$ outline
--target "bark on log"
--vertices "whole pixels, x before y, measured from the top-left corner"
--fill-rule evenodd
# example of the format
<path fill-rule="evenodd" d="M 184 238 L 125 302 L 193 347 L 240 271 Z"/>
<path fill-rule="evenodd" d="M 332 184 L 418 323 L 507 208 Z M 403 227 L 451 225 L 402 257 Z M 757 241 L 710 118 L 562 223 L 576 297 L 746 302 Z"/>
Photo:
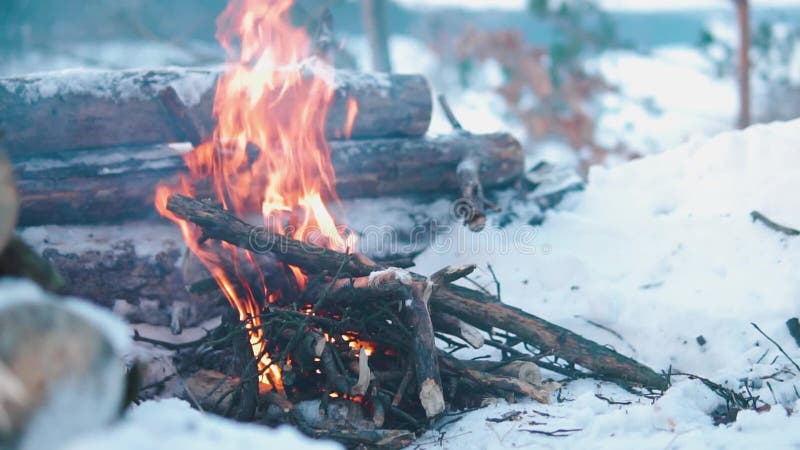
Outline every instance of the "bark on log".
<path fill-rule="evenodd" d="M 430 298 L 432 309 L 447 312 L 487 331 L 493 328 L 500 328 L 516 335 L 521 341 L 526 342 L 549 354 L 579 365 L 591 371 L 593 376 L 625 384 L 660 389 L 667 388 L 666 379 L 648 367 L 611 349 L 584 338 L 579 335 L 519 309 L 496 301 L 493 297 L 473 290 L 454 285 L 440 285 L 435 288 Z M 341 268 L 340 272 L 355 276 L 363 276 L 386 268 L 360 261 L 352 256 L 302 243 L 280 235 L 273 235 L 272 253 L 284 262 L 298 266 L 310 271 L 335 273 Z M 244 248 L 249 248 L 254 227 L 243 222 L 229 213 L 199 201 L 180 196 L 172 196 L 168 203 L 168 209 L 180 217 L 200 226 L 207 237 L 222 240 Z M 409 277 L 428 280 L 423 276 L 408 272 Z M 438 273 L 450 273 L 445 270 Z"/>
<path fill-rule="evenodd" d="M 154 148 L 89 150 L 67 154 L 41 156 L 30 159 L 20 158 L 14 160 L 15 174 L 19 182 L 21 207 L 20 222 L 22 226 L 52 223 L 86 223 L 109 222 L 155 216 L 153 202 L 155 187 L 159 182 L 173 180 L 186 169 L 180 152 L 166 145 Z M 481 179 L 485 188 L 507 186 L 523 173 L 523 151 L 519 143 L 506 133 L 469 136 L 458 135 L 418 139 L 380 139 L 357 141 L 334 141 L 330 142 L 332 163 L 336 173 L 338 194 L 344 198 L 359 196 L 376 196 L 417 192 L 458 192 L 460 186 L 457 174 L 458 165 L 465 155 L 475 153 L 481 155 Z"/>
<path fill-rule="evenodd" d="M 172 114 L 159 97 L 159 93 L 170 87 L 178 93 L 197 129 L 209 131 L 215 129 L 212 113 L 216 82 L 220 69 L 186 69 L 135 70 L 121 71 L 66 71 L 0 79 L 0 134 L 5 134 L 4 143 L 12 157 L 62 150 L 186 141 L 185 131 L 175 126 Z M 330 138 L 341 138 L 347 115 L 347 105 L 350 98 L 357 100 L 359 111 L 352 130 L 352 137 L 365 138 L 396 136 L 421 136 L 426 132 L 430 121 L 432 106 L 430 87 L 424 77 L 415 75 L 360 74 L 337 70 L 334 99 L 328 112 L 326 135 Z"/>

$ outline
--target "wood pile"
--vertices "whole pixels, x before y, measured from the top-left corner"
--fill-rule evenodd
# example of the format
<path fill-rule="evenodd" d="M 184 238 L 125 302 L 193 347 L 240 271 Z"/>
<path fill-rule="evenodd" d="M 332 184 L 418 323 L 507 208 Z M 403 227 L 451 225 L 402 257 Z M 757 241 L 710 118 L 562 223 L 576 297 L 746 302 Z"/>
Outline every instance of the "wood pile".
<path fill-rule="evenodd" d="M 341 253 L 295 240 L 251 225 L 209 203 L 174 194 L 167 202 L 169 211 L 201 228 L 205 246 L 223 241 L 278 262 L 297 267 L 311 278 L 305 290 L 269 304 L 259 317 L 271 364 L 281 369 L 281 390 L 258 393 L 259 374 L 247 344 L 247 326 L 234 319 L 185 351 L 183 366 L 198 402 L 215 411 L 241 419 L 294 424 L 310 435 L 336 439 L 350 446 L 398 448 L 409 444 L 415 433 L 424 430 L 447 409 L 478 407 L 487 397 L 528 398 L 547 403 L 555 385 L 542 382 L 538 366 L 572 377 L 591 377 L 613 381 L 630 388 L 666 389 L 666 378 L 638 362 L 533 315 L 504 304 L 491 295 L 452 284 L 475 270 L 475 265 L 447 267 L 429 276 L 377 264 L 362 256 Z M 462 347 L 496 346 L 508 354 L 504 361 L 464 361 L 436 347 L 436 339 Z M 269 278 L 275 271 L 265 265 L 263 275 Z M 521 342 L 531 351 L 525 353 L 514 347 Z M 321 414 L 308 416 L 308 404 Z M 210 354 L 228 357 L 207 358 Z"/>
<path fill-rule="evenodd" d="M 157 182 L 172 180 L 185 170 L 180 151 L 165 144 L 187 142 L 195 145 L 210 138 L 215 125 L 212 113 L 215 81 L 220 72 L 208 69 L 166 69 L 145 71 L 59 73 L 0 79 L 0 132 L 18 178 L 21 203 L 20 225 L 114 222 L 153 216 L 153 193 Z M 330 141 L 331 158 L 337 177 L 337 190 L 342 198 L 428 192 L 463 194 L 469 202 L 479 190 L 510 185 L 522 175 L 524 154 L 519 143 L 506 133 L 480 135 L 458 132 L 448 136 L 425 137 L 433 109 L 429 84 L 421 75 L 359 74 L 336 70 L 334 100 L 328 112 L 326 134 Z M 464 217 L 475 230 L 483 227 L 482 205 L 475 204 L 476 218 Z M 346 125 L 355 113 L 351 131 Z"/>

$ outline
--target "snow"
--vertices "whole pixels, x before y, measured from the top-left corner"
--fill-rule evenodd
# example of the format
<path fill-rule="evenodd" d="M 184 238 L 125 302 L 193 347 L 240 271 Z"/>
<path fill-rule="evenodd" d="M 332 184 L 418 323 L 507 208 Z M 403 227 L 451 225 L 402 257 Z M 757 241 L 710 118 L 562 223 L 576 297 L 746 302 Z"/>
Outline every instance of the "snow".
<path fill-rule="evenodd" d="M 66 446 L 64 450 L 170 450 L 181 449 L 208 450 L 262 448 L 337 450 L 343 448 L 335 443 L 309 439 L 296 430 L 286 426 L 275 429 L 253 424 L 242 424 L 192 409 L 188 403 L 175 399 L 158 401 L 150 401 L 132 409 L 120 423 L 103 432 L 85 437 Z"/>
<path fill-rule="evenodd" d="M 492 266 L 502 286 L 502 300 L 612 347 L 658 370 L 682 371 L 702 375 L 737 391 L 743 380 L 750 379 L 753 394 L 774 405 L 769 413 L 744 413 L 736 423 L 714 428 L 707 414 L 723 401 L 697 382 L 674 376 L 674 386 L 654 404 L 605 383 L 582 381 L 568 383 L 560 395 L 568 400 L 553 405 L 503 404 L 465 416 L 461 421 L 443 428 L 445 448 L 479 449 L 539 444 L 554 448 L 621 446 L 633 448 L 744 448 L 769 444 L 774 448 L 800 445 L 800 417 L 786 412 L 800 407 L 794 387 L 798 380 L 794 372 L 767 384 L 761 378 L 782 370 L 794 370 L 788 360 L 749 324 L 755 322 L 796 360 L 800 360 L 800 352 L 783 323 L 797 314 L 796 303 L 800 290 L 796 275 L 800 269 L 800 242 L 751 221 L 749 214 L 754 209 L 789 227 L 800 228 L 800 212 L 791 196 L 800 189 L 800 120 L 796 121 L 751 127 L 745 131 L 727 132 L 709 139 L 695 139 L 675 149 L 609 169 L 597 167 L 590 172 L 586 192 L 573 194 L 560 210 L 550 212 L 542 227 L 513 224 L 505 228 L 489 227 L 476 237 L 457 225 L 417 259 L 415 270 L 427 274 L 454 262 L 468 261 Z M 558 419 L 530 414 L 520 423 L 494 424 L 484 420 L 509 411 L 534 408 Z M 524 428 L 544 430 L 580 428 L 565 439 L 514 431 Z M 478 272 L 474 279 L 492 290 L 494 283 L 488 271 Z M 594 394 L 634 402 L 630 405 L 609 405 Z M 432 442 L 442 436 L 433 431 L 426 437 Z M 705 346 L 696 343 L 697 336 L 704 336 Z M 487 245 L 499 242 L 505 245 L 491 249 Z M 528 427 L 531 420 L 545 425 Z"/>
<path fill-rule="evenodd" d="M 153 257 L 161 252 L 177 248 L 182 249 L 185 245 L 178 229 L 171 224 L 165 223 L 128 222 L 120 225 L 95 225 L 62 227 L 53 225 L 48 225 L 28 227 L 21 231 L 21 237 L 32 245 L 36 251 L 41 252 L 49 248 L 53 248 L 64 254 L 71 253 L 80 253 L 105 247 L 114 242 L 129 240 L 135 243 L 137 255 Z"/>
<path fill-rule="evenodd" d="M 671 148 L 698 134 L 706 136 L 730 129 L 735 120 L 738 108 L 735 80 L 714 78 L 712 65 L 698 50 L 685 47 L 661 47 L 646 55 L 625 51 L 609 52 L 589 63 L 589 70 L 597 71 L 613 84 L 620 87 L 621 92 L 605 94 L 601 101 L 603 111 L 598 124 L 598 141 L 611 149 L 618 143 L 627 146 L 642 154 L 651 154 Z M 645 106 L 650 103 L 658 112 L 651 111 Z"/>
<path fill-rule="evenodd" d="M 31 103 L 42 99 L 71 94 L 90 94 L 98 97 L 119 100 L 134 98 L 148 99 L 152 96 L 145 91 L 157 92 L 169 86 L 173 87 L 181 100 L 188 107 L 198 104 L 203 94 L 213 87 L 217 77 L 216 70 L 190 69 L 170 67 L 167 72 L 134 70 L 126 71 L 111 71 L 99 69 L 80 68 L 28 74 L 14 78 L 0 79 L 0 88 L 16 93 L 25 101 Z"/>

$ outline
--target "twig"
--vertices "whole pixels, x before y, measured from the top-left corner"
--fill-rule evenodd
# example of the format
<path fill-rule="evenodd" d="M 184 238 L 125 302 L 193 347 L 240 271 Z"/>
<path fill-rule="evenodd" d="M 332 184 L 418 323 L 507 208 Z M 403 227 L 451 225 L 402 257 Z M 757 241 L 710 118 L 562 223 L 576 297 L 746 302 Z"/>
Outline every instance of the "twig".
<path fill-rule="evenodd" d="M 763 223 L 764 225 L 773 230 L 788 236 L 795 236 L 800 235 L 800 230 L 788 227 L 777 223 L 768 218 L 761 213 L 754 210 L 750 214 L 753 221 L 758 221 Z"/>
<path fill-rule="evenodd" d="M 525 431 L 533 434 L 537 434 L 554 437 L 568 437 L 574 433 L 582 431 L 582 429 L 558 429 L 551 431 L 538 430 L 530 429 L 522 429 L 519 431 Z"/>
<path fill-rule="evenodd" d="M 496 290 L 496 295 L 498 302 L 502 302 L 501 293 L 501 285 L 491 265 L 487 263 L 487 267 L 492 277 L 495 284 Z"/>
<path fill-rule="evenodd" d="M 196 340 L 182 343 L 174 343 L 155 339 L 146 337 L 139 334 L 138 330 L 134 330 L 134 334 L 132 338 L 135 341 L 143 342 L 162 347 L 171 350 L 177 350 L 195 347 L 201 344 L 209 337 L 210 333 L 208 333 L 204 336 Z"/>
<path fill-rule="evenodd" d="M 453 128 L 458 131 L 463 131 L 464 129 L 454 114 L 446 98 L 442 93 L 438 97 L 439 102 L 447 119 Z"/>
<path fill-rule="evenodd" d="M 602 400 L 606 402 L 610 405 L 630 405 L 633 403 L 630 401 L 614 401 L 614 400 L 599 393 L 595 393 L 595 397 Z"/>
<path fill-rule="evenodd" d="M 499 417 L 495 418 L 486 418 L 486 422 L 499 423 L 510 421 L 515 421 L 519 419 L 522 415 L 522 411 L 513 410 L 503 414 Z"/>
<path fill-rule="evenodd" d="M 796 369 L 800 372 L 800 365 L 797 364 L 778 343 L 761 330 L 756 324 L 751 322 L 751 324 L 754 328 L 773 344 L 777 347 L 780 352 L 793 364 Z"/>

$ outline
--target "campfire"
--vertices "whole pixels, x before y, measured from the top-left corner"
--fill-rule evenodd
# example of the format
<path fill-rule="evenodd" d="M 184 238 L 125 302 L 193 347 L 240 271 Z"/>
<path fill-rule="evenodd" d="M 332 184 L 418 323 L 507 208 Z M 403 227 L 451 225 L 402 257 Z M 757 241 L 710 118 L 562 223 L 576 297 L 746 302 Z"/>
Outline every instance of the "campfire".
<path fill-rule="evenodd" d="M 153 268 L 144 263 L 114 268 L 116 281 L 135 271 L 138 277 L 157 279 L 144 287 L 158 294 L 156 310 L 166 301 L 173 333 L 182 332 L 181 313 L 198 292 L 222 299 L 229 305 L 221 323 L 198 340 L 173 344 L 137 333 L 133 339 L 174 350 L 175 368 L 185 390 L 181 393 L 197 407 L 241 420 L 271 425 L 289 423 L 312 436 L 333 438 L 349 446 L 404 447 L 449 411 L 479 407 L 489 398 L 529 398 L 546 403 L 559 384 L 543 380 L 540 367 L 571 377 L 597 377 L 632 387 L 664 389 L 666 379 L 646 366 L 540 318 L 502 303 L 496 296 L 457 284 L 477 267 L 470 264 L 446 267 L 428 276 L 360 255 L 357 234 L 344 221 L 338 191 L 348 196 L 447 191 L 460 194 L 452 209 L 472 232 L 486 226 L 486 212 L 498 207 L 484 197 L 484 188 L 516 184 L 532 190 L 540 185 L 523 176 L 523 154 L 520 144 L 506 133 L 478 135 L 464 131 L 441 97 L 440 101 L 456 132 L 446 137 L 424 137 L 433 108 L 427 80 L 419 76 L 354 74 L 332 69 L 328 55 L 331 39 L 324 24 L 314 39 L 288 21 L 292 0 L 233 0 L 218 20 L 218 37 L 228 57 L 223 73 L 158 71 L 96 76 L 96 82 L 132 85 L 136 91 L 118 99 L 68 91 L 55 100 L 40 98 L 10 106 L 21 124 L 7 136 L 23 202 L 19 220 L 24 224 L 51 223 L 54 211 L 61 222 L 77 223 L 138 218 L 153 208 L 177 225 L 189 251 L 183 263 L 200 262 L 187 293 L 174 291 L 174 259 Z M 75 275 L 86 279 L 85 267 L 72 267 L 80 258 L 50 254 L 72 282 L 72 292 L 95 298 L 124 298 L 131 294 L 98 274 L 95 281 L 75 283 Z M 189 140 L 193 147 L 182 155 L 135 149 L 124 162 L 92 159 L 97 146 L 162 143 Z M 96 132 L 76 135 L 55 123 L 33 150 L 25 139 L 27 119 L 56 111 Z M 215 79 L 199 100 L 187 101 L 170 82 L 198 75 Z M 109 131 L 122 111 L 147 132 L 122 136 Z M 487 347 L 498 349 L 502 360 L 461 359 L 454 350 Z M 5 80 L 9 96 L 23 95 L 37 80 Z M 77 150 L 53 162 L 44 152 L 55 146 Z M 141 395 L 155 395 L 151 385 Z"/>
<path fill-rule="evenodd" d="M 236 313 L 237 322 L 224 327 L 248 345 L 251 354 L 239 360 L 235 370 L 211 372 L 208 366 L 191 376 L 190 385 L 199 391 L 206 405 L 239 418 L 291 423 L 316 436 L 330 436 L 349 443 L 397 447 L 409 444 L 414 434 L 449 408 L 477 407 L 488 396 L 523 396 L 546 402 L 555 385 L 542 382 L 536 363 L 551 355 L 554 341 L 536 355 L 526 356 L 508 347 L 512 360 L 501 362 L 460 360 L 437 348 L 436 342 L 462 342 L 476 348 L 487 343 L 481 330 L 514 334 L 525 341 L 525 333 L 515 329 L 528 317 L 477 293 L 450 284 L 470 273 L 475 266 L 449 267 L 428 277 L 397 268 L 381 266 L 356 252 L 356 238 L 328 209 L 338 203 L 330 148 L 325 136 L 326 116 L 334 94 L 333 71 L 322 58 L 309 52 L 313 46 L 304 32 L 289 25 L 287 16 L 292 2 L 234 1 L 219 19 L 219 37 L 231 60 L 217 84 L 214 110 L 219 122 L 211 136 L 184 157 L 189 170 L 177 184 L 159 186 L 156 196 L 157 211 L 178 224 L 192 254 L 202 262 Z M 599 359 L 611 358 L 621 365 L 616 377 L 651 386 L 661 384 L 657 375 L 598 345 L 577 361 L 590 370 Z M 482 197 L 479 181 L 461 174 L 469 171 L 470 159 L 458 166 L 468 200 Z M 358 103 L 351 98 L 340 134 L 349 136 L 358 113 Z M 314 401 L 324 419 L 301 414 L 297 405 Z M 534 345 L 543 347 L 540 322 L 528 330 Z M 200 186 L 213 185 L 211 200 L 196 199 Z M 570 333 L 556 328 L 545 331 L 558 340 L 570 340 Z M 257 227 L 239 219 L 259 215 Z M 233 344 L 224 337 L 218 347 Z M 576 339 L 572 345 L 580 347 L 588 344 Z"/>

